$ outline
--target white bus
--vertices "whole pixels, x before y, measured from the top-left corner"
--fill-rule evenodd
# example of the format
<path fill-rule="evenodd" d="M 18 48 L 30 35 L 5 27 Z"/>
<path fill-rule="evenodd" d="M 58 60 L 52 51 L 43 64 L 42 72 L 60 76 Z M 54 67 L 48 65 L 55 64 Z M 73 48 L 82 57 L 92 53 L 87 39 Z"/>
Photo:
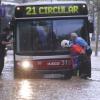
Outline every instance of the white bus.
<path fill-rule="evenodd" d="M 22 4 L 16 6 L 15 11 L 15 17 L 13 21 L 14 39 L 14 73 L 16 78 L 19 77 L 32 77 L 37 74 L 59 74 L 59 73 L 64 75 L 64 78 L 71 78 L 72 76 L 73 68 L 73 64 L 69 49 L 65 49 L 61 47 L 61 41 L 64 39 L 70 39 L 70 35 L 72 32 L 76 32 L 77 34 L 81 36 L 90 44 L 89 36 L 88 17 L 88 12 L 86 2 L 74 1 L 66 1 L 60 2 L 62 1 L 56 2 L 58 1 L 54 2 L 50 2 L 38 2 Z"/>

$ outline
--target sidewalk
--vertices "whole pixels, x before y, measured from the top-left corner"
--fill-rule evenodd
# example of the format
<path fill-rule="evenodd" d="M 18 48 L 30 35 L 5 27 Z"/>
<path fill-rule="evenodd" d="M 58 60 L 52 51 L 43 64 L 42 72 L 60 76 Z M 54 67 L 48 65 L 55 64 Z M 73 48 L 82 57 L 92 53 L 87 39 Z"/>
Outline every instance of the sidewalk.
<path fill-rule="evenodd" d="M 96 41 L 91 41 L 91 44 L 90 42 L 92 50 L 94 50 L 95 52 L 96 48 Z M 100 41 L 98 41 L 98 51 L 100 51 Z"/>
<path fill-rule="evenodd" d="M 93 51 L 91 58 L 92 70 L 92 75 L 91 76 L 92 80 L 99 81 L 100 81 L 100 51 L 98 52 L 98 56 L 95 56 L 95 52 Z"/>
<path fill-rule="evenodd" d="M 98 52 L 98 56 L 95 56 L 95 52 L 93 51 L 91 58 L 92 68 L 100 68 L 100 51 Z"/>

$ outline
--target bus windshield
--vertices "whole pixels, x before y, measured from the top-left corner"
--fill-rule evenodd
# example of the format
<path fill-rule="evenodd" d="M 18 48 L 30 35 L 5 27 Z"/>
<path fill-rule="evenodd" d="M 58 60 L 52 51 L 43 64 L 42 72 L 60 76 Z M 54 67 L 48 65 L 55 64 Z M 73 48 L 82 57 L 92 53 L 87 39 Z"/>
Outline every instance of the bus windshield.
<path fill-rule="evenodd" d="M 19 21 L 17 24 L 17 40 L 16 38 L 17 42 L 17 52 L 20 53 L 36 53 L 41 52 L 41 53 L 45 52 L 45 53 L 57 51 L 57 52 L 61 51 L 60 52 L 65 50 L 66 49 L 62 49 L 61 45 L 60 45 L 62 40 L 64 39 L 68 39 L 68 40 L 70 39 L 70 35 L 72 32 L 76 32 L 77 34 L 81 36 L 86 36 L 87 38 L 86 34 L 87 30 L 86 28 L 87 28 L 86 24 L 85 19 L 65 19 L 55 20 L 51 19 L 53 20 L 48 19 L 44 20 L 43 19 L 41 20 L 31 20 Z M 86 35 L 83 35 L 84 34 Z"/>

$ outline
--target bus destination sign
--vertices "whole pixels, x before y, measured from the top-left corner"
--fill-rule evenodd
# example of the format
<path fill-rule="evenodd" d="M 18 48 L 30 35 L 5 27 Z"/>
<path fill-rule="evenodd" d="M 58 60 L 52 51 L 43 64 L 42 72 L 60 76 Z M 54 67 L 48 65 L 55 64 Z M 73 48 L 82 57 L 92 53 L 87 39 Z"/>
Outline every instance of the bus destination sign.
<path fill-rule="evenodd" d="M 87 8 L 85 4 L 76 4 L 70 5 L 66 4 L 68 5 L 37 5 L 23 6 L 17 6 L 15 12 L 15 16 L 16 18 L 25 17 L 44 17 L 59 16 L 64 16 L 79 15 L 86 15 L 87 13 Z"/>

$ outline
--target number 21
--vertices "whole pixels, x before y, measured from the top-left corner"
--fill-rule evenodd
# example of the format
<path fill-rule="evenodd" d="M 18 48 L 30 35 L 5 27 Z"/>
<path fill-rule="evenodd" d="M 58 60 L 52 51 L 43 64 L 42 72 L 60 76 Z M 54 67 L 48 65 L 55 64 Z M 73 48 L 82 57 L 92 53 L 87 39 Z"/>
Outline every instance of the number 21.
<path fill-rule="evenodd" d="M 35 15 L 36 14 L 35 7 L 26 7 L 26 15 Z"/>

